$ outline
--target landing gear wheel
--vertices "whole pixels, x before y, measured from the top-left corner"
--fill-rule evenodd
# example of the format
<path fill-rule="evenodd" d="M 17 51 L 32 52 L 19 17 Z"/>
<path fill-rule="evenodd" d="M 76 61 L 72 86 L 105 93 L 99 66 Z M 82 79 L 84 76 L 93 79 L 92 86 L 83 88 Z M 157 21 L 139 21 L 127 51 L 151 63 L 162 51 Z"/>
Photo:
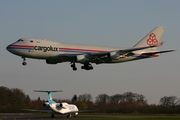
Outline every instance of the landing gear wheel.
<path fill-rule="evenodd" d="M 83 64 L 85 65 L 81 66 L 81 69 L 89 70 L 93 70 L 93 66 L 90 64 Z"/>
<path fill-rule="evenodd" d="M 72 68 L 75 67 L 75 64 L 72 64 L 71 66 Z"/>
<path fill-rule="evenodd" d="M 71 63 L 71 66 L 74 72 L 75 71 L 77 70 L 75 63 Z"/>
<path fill-rule="evenodd" d="M 85 69 L 85 67 L 83 66 L 81 66 L 81 69 Z"/>
<path fill-rule="evenodd" d="M 91 65 L 90 70 L 93 70 L 93 67 Z"/>
<path fill-rule="evenodd" d="M 78 69 L 75 67 L 73 67 L 73 71 L 76 71 Z"/>
<path fill-rule="evenodd" d="M 26 62 L 25 63 L 26 59 L 25 57 L 22 57 L 23 60 L 22 65 L 24 66 L 28 64 Z"/>
<path fill-rule="evenodd" d="M 21 64 L 25 66 L 25 65 L 28 63 L 24 62 Z"/>
<path fill-rule="evenodd" d="M 68 118 L 72 117 L 71 116 L 71 114 L 68 114 L 67 117 L 67 120 L 68 120 Z"/>

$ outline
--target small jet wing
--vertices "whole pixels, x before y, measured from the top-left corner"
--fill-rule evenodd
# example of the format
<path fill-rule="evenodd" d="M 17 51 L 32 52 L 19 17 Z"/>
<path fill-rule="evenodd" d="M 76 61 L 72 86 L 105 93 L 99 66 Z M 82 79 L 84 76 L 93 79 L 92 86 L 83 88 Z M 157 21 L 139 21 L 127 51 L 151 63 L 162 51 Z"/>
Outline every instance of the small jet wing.
<path fill-rule="evenodd" d="M 98 110 L 96 110 L 80 110 L 77 112 L 94 112 Z"/>
<path fill-rule="evenodd" d="M 165 51 L 161 51 L 153 52 L 143 53 L 140 55 L 150 55 L 162 53 L 173 52 L 176 50 L 167 50 Z"/>
<path fill-rule="evenodd" d="M 66 112 L 65 114 L 73 113 L 77 113 L 88 112 L 95 112 L 97 110 L 80 110 L 78 111 L 74 111 Z"/>
<path fill-rule="evenodd" d="M 50 110 L 39 110 L 27 109 L 22 109 L 20 110 L 28 111 L 37 112 L 41 112 L 52 113 L 54 111 Z"/>

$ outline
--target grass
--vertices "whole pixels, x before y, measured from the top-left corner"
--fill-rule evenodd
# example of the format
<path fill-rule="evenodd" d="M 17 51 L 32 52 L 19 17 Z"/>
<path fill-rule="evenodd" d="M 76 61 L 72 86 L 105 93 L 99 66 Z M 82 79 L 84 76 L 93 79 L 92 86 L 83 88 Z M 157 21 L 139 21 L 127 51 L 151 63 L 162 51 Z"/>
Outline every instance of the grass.
<path fill-rule="evenodd" d="M 71 120 L 180 120 L 180 116 L 179 118 L 74 118 Z"/>
<path fill-rule="evenodd" d="M 76 118 L 72 117 L 68 120 L 180 120 L 180 114 L 175 114 L 177 115 L 173 114 L 141 114 L 137 115 L 131 114 L 122 114 L 116 113 L 112 114 L 108 113 L 98 113 L 100 114 L 94 113 L 96 114 L 79 114 Z M 37 118 L 41 118 L 37 116 L 39 116 L 43 117 L 39 120 L 41 120 L 45 119 L 43 120 L 49 119 L 47 120 L 51 119 L 50 116 L 50 114 L 44 113 L 38 113 L 34 114 Z M 55 114 L 56 118 L 52 119 L 53 120 L 66 120 L 66 116 L 65 115 L 61 115 Z M 9 115 L 8 114 L 6 115 L 0 115 L 0 120 L 1 120 L 5 117 Z M 29 116 L 28 114 L 24 113 L 26 114 L 22 114 L 24 115 L 24 118 L 26 118 L 26 115 L 28 116 L 27 117 L 31 116 L 31 113 Z M 18 118 L 18 114 L 17 113 L 17 117 L 16 114 L 14 116 L 18 119 L 16 120 L 20 119 Z M 31 117 L 27 119 L 28 120 L 32 120 L 34 119 L 33 117 L 31 119 Z M 34 115 L 32 113 L 32 116 Z M 21 114 L 20 116 L 22 117 Z"/>

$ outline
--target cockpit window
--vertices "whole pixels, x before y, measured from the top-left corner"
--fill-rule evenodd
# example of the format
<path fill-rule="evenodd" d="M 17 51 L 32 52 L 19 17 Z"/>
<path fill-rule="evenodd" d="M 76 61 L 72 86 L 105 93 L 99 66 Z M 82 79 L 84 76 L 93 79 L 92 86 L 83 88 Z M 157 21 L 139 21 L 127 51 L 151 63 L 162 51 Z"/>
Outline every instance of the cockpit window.
<path fill-rule="evenodd" d="M 16 42 L 18 42 L 22 41 L 23 43 L 23 41 L 24 40 L 20 39 Z"/>
<path fill-rule="evenodd" d="M 33 43 L 33 40 L 30 40 L 31 43 Z"/>

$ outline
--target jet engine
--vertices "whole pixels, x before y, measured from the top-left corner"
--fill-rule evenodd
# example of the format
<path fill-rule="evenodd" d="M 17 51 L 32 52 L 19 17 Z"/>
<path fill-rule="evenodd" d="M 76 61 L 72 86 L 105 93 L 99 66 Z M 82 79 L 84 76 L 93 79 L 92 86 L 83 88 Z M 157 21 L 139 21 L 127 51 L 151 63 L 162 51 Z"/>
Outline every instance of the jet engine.
<path fill-rule="evenodd" d="M 76 62 L 83 63 L 87 63 L 89 59 L 84 55 L 77 55 L 76 58 Z"/>
<path fill-rule="evenodd" d="M 64 109 L 68 108 L 68 103 L 62 102 L 64 103 L 57 103 L 56 106 L 58 108 L 64 108 Z"/>
<path fill-rule="evenodd" d="M 45 107 L 49 107 L 49 103 L 47 102 L 42 105 Z"/>
<path fill-rule="evenodd" d="M 119 59 L 120 55 L 118 52 L 110 52 L 108 55 L 108 57 L 110 60 Z"/>
<path fill-rule="evenodd" d="M 61 107 L 65 109 L 68 108 L 68 103 L 63 102 L 63 103 L 60 104 Z"/>

